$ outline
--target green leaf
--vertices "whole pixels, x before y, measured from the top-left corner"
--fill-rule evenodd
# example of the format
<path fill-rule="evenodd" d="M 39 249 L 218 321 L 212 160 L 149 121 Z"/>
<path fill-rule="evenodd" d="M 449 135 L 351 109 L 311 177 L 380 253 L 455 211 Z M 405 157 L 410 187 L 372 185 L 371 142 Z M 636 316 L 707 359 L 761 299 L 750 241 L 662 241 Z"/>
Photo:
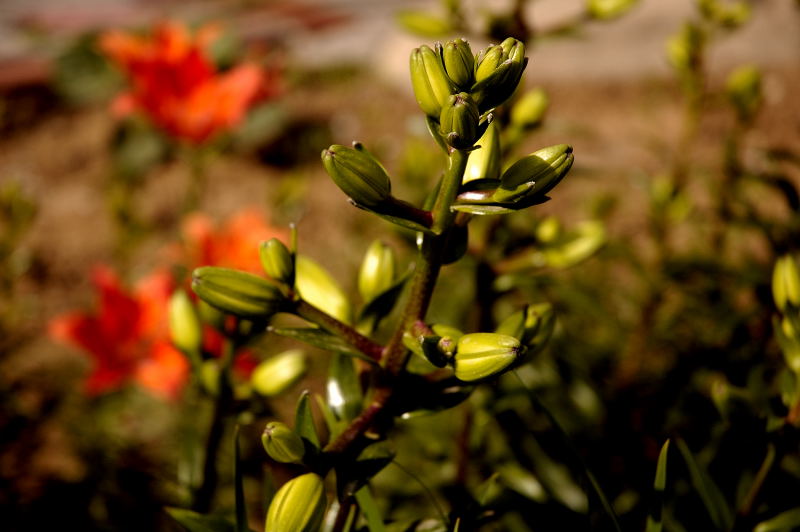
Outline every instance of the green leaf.
<path fill-rule="evenodd" d="M 401 213 L 395 207 L 390 204 L 385 205 L 379 208 L 386 210 L 378 210 L 374 207 L 368 207 L 351 200 L 352 204 L 358 208 L 374 214 L 393 224 L 415 231 L 423 232 L 429 234 L 433 234 L 432 230 L 428 227 L 414 220 L 401 216 Z"/>
<path fill-rule="evenodd" d="M 516 463 L 507 463 L 501 465 L 496 468 L 504 484 L 514 491 L 527 498 L 540 503 L 546 501 L 548 497 L 540 481 L 531 473 Z"/>
<path fill-rule="evenodd" d="M 239 438 L 240 432 L 240 428 L 237 424 L 235 428 L 234 439 L 234 476 L 235 498 L 236 522 L 236 532 L 249 532 L 244 493 L 242 467 L 240 452 Z"/>
<path fill-rule="evenodd" d="M 788 510 L 768 520 L 761 522 L 754 528 L 754 532 L 789 532 L 800 528 L 800 508 L 793 508 L 795 509 Z"/>
<path fill-rule="evenodd" d="M 352 420 L 359 414 L 363 400 L 363 396 L 357 373 L 352 358 L 346 356 L 336 352 L 330 361 L 329 372 L 329 377 L 326 384 L 327 392 L 327 401 L 336 417 L 340 420 Z"/>
<path fill-rule="evenodd" d="M 357 320 L 358 328 L 366 330 L 374 330 L 378 322 L 390 314 L 394 308 L 400 296 L 407 281 L 410 279 L 412 272 L 410 271 L 399 279 L 390 287 L 368 302 L 362 309 Z"/>
<path fill-rule="evenodd" d="M 667 459 L 670 440 L 668 438 L 663 445 L 658 458 L 655 478 L 654 483 L 654 501 L 647 519 L 646 532 L 661 532 L 663 524 L 662 518 L 664 499 L 664 492 L 666 484 L 666 477 Z"/>
<path fill-rule="evenodd" d="M 361 352 L 341 338 L 333 335 L 322 329 L 313 327 L 293 328 L 282 328 L 270 327 L 267 331 L 286 337 L 295 339 L 324 350 L 342 354 L 360 359 L 374 365 L 376 362 Z"/>
<path fill-rule="evenodd" d="M 681 438 L 676 441 L 677 446 L 687 465 L 693 486 L 699 493 L 713 523 L 718 530 L 729 530 L 733 522 L 733 517 L 730 509 L 718 487 L 703 468 L 697 463 L 693 455 L 687 445 Z"/>
<path fill-rule="evenodd" d="M 314 424 L 310 401 L 310 393 L 306 390 L 301 395 L 297 404 L 295 419 L 295 430 L 299 436 L 307 441 L 317 449 L 320 447 L 320 441 Z"/>
<path fill-rule="evenodd" d="M 190 510 L 179 508 L 166 508 L 167 513 L 189 532 L 238 532 L 233 523 L 222 517 L 217 515 L 204 515 Z"/>
<path fill-rule="evenodd" d="M 371 532 L 385 532 L 385 527 L 378 507 L 370 491 L 369 486 L 365 486 L 355 493 L 356 500 L 367 521 L 368 530 Z"/>

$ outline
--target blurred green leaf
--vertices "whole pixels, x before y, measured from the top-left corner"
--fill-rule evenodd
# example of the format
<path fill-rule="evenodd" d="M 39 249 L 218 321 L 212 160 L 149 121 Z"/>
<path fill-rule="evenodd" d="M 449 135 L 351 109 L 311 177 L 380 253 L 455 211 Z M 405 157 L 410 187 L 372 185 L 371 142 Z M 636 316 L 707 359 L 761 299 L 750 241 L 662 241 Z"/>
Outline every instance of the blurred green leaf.
<path fill-rule="evenodd" d="M 447 19 L 434 16 L 422 11 L 410 10 L 398 12 L 396 16 L 398 22 L 405 30 L 423 37 L 436 38 L 441 38 L 445 36 L 454 29 Z"/>
<path fill-rule="evenodd" d="M 670 440 L 668 438 L 663 445 L 658 458 L 655 478 L 654 483 L 654 501 L 647 519 L 646 532 L 661 532 L 663 524 L 662 518 L 664 499 L 664 492 L 666 484 L 667 464 L 667 459 Z"/>
<path fill-rule="evenodd" d="M 297 403 L 295 419 L 295 430 L 299 435 L 319 450 L 320 442 L 315 426 L 309 398 L 311 394 L 306 390 L 301 395 Z"/>
<path fill-rule="evenodd" d="M 234 479 L 235 499 L 236 521 L 236 532 L 249 532 L 243 483 L 243 475 L 239 440 L 240 428 L 237 424 L 234 434 Z"/>
<path fill-rule="evenodd" d="M 190 510 L 178 508 L 166 508 L 167 513 L 189 532 L 238 532 L 233 523 L 220 516 L 212 515 L 203 515 Z"/>
<path fill-rule="evenodd" d="M 718 487 L 703 468 L 697 463 L 694 456 L 691 452 L 686 443 L 681 439 L 677 439 L 676 444 L 688 467 L 692 484 L 699 494 L 715 526 L 719 530 L 729 530 L 733 522 L 733 516 L 730 509 Z"/>
<path fill-rule="evenodd" d="M 358 358 L 372 364 L 376 364 L 374 360 L 366 356 L 344 340 L 321 329 L 309 327 L 310 328 L 280 328 L 270 327 L 269 331 L 282 336 L 295 339 L 324 350 L 343 354 L 352 357 Z"/>
<path fill-rule="evenodd" d="M 355 493 L 355 497 L 358 504 L 366 519 L 369 532 L 384 532 L 385 528 L 380 511 L 371 493 L 369 486 L 365 486 Z"/>
<path fill-rule="evenodd" d="M 327 402 L 335 416 L 340 420 L 350 420 L 355 418 L 361 410 L 363 396 L 357 373 L 352 359 L 340 353 L 334 353 L 331 359 L 329 367 L 329 376 L 326 384 Z"/>
<path fill-rule="evenodd" d="M 795 508 L 784 512 L 768 520 L 761 522 L 755 527 L 753 532 L 790 532 L 799 528 L 800 528 L 800 508 Z"/>
<path fill-rule="evenodd" d="M 390 314 L 394 308 L 401 294 L 406 283 L 410 278 L 412 272 L 409 271 L 395 282 L 392 286 L 373 299 L 363 307 L 358 317 L 357 322 L 359 329 L 371 331 L 376 327 L 378 322 Z"/>

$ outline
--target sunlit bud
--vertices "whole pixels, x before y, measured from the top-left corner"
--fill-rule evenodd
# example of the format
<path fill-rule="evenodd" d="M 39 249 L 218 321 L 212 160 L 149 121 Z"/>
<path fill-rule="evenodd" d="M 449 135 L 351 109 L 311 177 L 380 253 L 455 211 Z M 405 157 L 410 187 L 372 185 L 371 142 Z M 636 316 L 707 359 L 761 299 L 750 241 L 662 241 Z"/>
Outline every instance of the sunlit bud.
<path fill-rule="evenodd" d="M 359 271 L 358 282 L 358 288 L 363 301 L 369 302 L 392 286 L 394 282 L 395 272 L 395 258 L 393 249 L 379 240 L 375 240 L 368 249 L 365 255 Z"/>
<path fill-rule="evenodd" d="M 303 442 L 299 435 L 283 423 L 274 421 L 267 424 L 265 429 L 262 434 L 262 443 L 265 450 L 270 457 L 277 462 L 286 463 L 301 463 L 305 451 Z"/>
<path fill-rule="evenodd" d="M 430 117 L 438 120 L 443 106 L 447 103 L 448 99 L 455 89 L 446 73 L 439 54 L 428 46 L 424 45 L 412 51 L 410 59 L 410 68 L 412 85 L 416 99 L 422 110 Z"/>
<path fill-rule="evenodd" d="M 479 122 L 480 118 L 477 106 L 468 93 L 461 93 L 451 96 L 446 104 L 442 109 L 440 117 L 440 134 L 451 148 L 464 149 L 472 147 L 479 136 Z"/>
<path fill-rule="evenodd" d="M 456 378 L 468 382 L 484 379 L 500 373 L 509 367 L 519 356 L 521 349 L 520 341 L 516 338 L 507 335 L 494 333 L 473 333 L 464 335 L 458 340 L 457 349 L 454 359 L 454 367 Z"/>
<path fill-rule="evenodd" d="M 390 197 L 391 191 L 390 179 L 385 169 L 368 153 L 341 145 L 333 145 L 322 151 L 322 159 L 324 167 L 333 180 L 342 191 L 356 202 L 367 207 L 375 207 L 381 204 Z"/>
<path fill-rule="evenodd" d="M 476 82 L 470 91 L 479 106 L 481 112 L 495 107 L 506 101 L 516 90 L 527 62 L 524 44 L 512 38 L 507 38 L 500 46 L 492 45 L 480 53 L 477 59 Z"/>
<path fill-rule="evenodd" d="M 754 117 L 760 106 L 762 101 L 761 78 L 759 70 L 753 66 L 743 66 L 736 69 L 728 78 L 726 86 L 726 90 L 728 97 L 736 109 L 738 117 L 742 121 L 749 121 Z"/>
<path fill-rule="evenodd" d="M 778 259 L 773 270 L 772 285 L 773 296 L 777 307 L 782 311 L 785 311 L 786 307 L 790 305 L 796 308 L 800 307 L 800 276 L 797 265 L 791 256 L 786 255 Z"/>
<path fill-rule="evenodd" d="M 548 216 L 540 221 L 535 230 L 535 235 L 538 241 L 542 243 L 549 243 L 555 241 L 561 233 L 561 222 L 554 216 Z"/>
<path fill-rule="evenodd" d="M 669 39 L 666 46 L 668 58 L 670 62 L 678 71 L 685 72 L 693 69 L 699 67 L 700 53 L 705 37 L 704 33 L 700 28 L 693 24 L 689 23 L 684 25 L 680 32 Z"/>
<path fill-rule="evenodd" d="M 299 254 L 296 261 L 296 288 L 302 299 L 345 323 L 350 323 L 352 311 L 350 303 L 345 293 L 336 280 L 321 266 L 311 259 Z"/>
<path fill-rule="evenodd" d="M 548 107 L 549 100 L 546 92 L 540 88 L 536 88 L 527 92 L 515 102 L 511 109 L 510 117 L 512 125 L 519 128 L 524 129 L 532 128 L 540 124 Z"/>
<path fill-rule="evenodd" d="M 327 504 L 322 476 L 313 473 L 307 473 L 289 481 L 278 490 L 269 506 L 265 527 L 265 532 L 318 532 L 323 520 Z"/>
<path fill-rule="evenodd" d="M 456 39 L 445 44 L 443 51 L 443 61 L 446 72 L 457 88 L 464 90 L 468 90 L 472 85 L 474 81 L 474 56 L 468 42 L 463 39 Z"/>
<path fill-rule="evenodd" d="M 202 346 L 202 327 L 196 310 L 189 296 L 182 290 L 178 290 L 170 297 L 168 313 L 169 328 L 172 341 L 176 347 L 187 353 L 192 353 L 199 352 Z"/>
<path fill-rule="evenodd" d="M 275 237 L 269 240 L 261 243 L 259 247 L 259 253 L 262 266 L 269 277 L 281 283 L 291 286 L 294 284 L 294 262 L 291 254 L 285 245 Z"/>
<path fill-rule="evenodd" d="M 268 318 L 279 311 L 286 300 L 277 287 L 265 279 L 249 273 L 225 268 L 207 266 L 195 269 L 193 273 L 192 289 L 203 300 L 224 312 L 248 319 Z"/>
<path fill-rule="evenodd" d="M 220 370 L 218 362 L 216 359 L 203 360 L 200 370 L 200 379 L 205 391 L 214 396 L 218 395 L 219 391 L 220 377 Z"/>
<path fill-rule="evenodd" d="M 258 364 L 251 374 L 250 381 L 252 387 L 260 396 L 271 397 L 279 395 L 287 390 L 299 380 L 305 373 L 307 369 L 307 360 L 305 354 L 300 349 L 291 349 L 276 355 Z"/>
<path fill-rule="evenodd" d="M 623 14 L 636 4 L 638 0 L 588 0 L 587 5 L 587 12 L 593 17 L 599 19 L 609 19 L 617 17 Z"/>
<path fill-rule="evenodd" d="M 493 195 L 494 200 L 500 202 L 512 202 L 524 197 L 529 197 L 533 195 L 544 195 L 557 185 L 570 169 L 574 160 L 571 146 L 564 144 L 559 144 L 539 150 L 519 160 L 506 170 L 501 177 L 501 185 Z"/>
<path fill-rule="evenodd" d="M 478 179 L 498 179 L 500 175 L 502 157 L 499 131 L 496 122 L 492 121 L 488 126 L 485 132 L 476 143 L 481 147 L 470 152 L 465 171 L 463 181 L 465 183 Z"/>

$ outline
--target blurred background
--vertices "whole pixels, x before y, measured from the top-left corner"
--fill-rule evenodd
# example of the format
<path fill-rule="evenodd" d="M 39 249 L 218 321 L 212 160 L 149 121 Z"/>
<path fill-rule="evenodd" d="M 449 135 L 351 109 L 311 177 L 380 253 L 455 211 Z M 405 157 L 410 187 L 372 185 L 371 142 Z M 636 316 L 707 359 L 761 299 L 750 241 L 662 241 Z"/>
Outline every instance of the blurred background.
<path fill-rule="evenodd" d="M 301 252 L 328 268 L 347 294 L 356 294 L 356 273 L 368 243 L 380 237 L 395 248 L 403 265 L 413 259 L 413 236 L 351 207 L 323 170 L 318 153 L 332 143 L 364 142 L 391 172 L 395 194 L 419 204 L 442 170 L 444 157 L 428 135 L 409 83 L 408 54 L 419 44 L 465 36 L 475 51 L 510 34 L 527 42 L 528 65 L 517 100 L 528 106 L 500 111 L 508 153 L 518 156 L 562 141 L 574 146 L 575 166 L 547 203 L 525 213 L 477 219 L 465 261 L 446 269 L 430 320 L 473 330 L 494 325 L 523 301 L 552 302 L 558 319 L 552 343 L 519 373 L 556 415 L 587 466 L 594 471 L 626 530 L 641 530 L 650 506 L 656 458 L 667 437 L 677 442 L 664 524 L 668 530 L 746 530 L 797 505 L 800 469 L 797 367 L 773 333 L 773 318 L 785 309 L 772 300 L 772 271 L 777 258 L 797 251 L 800 201 L 800 4 L 791 0 L 713 1 L 673 0 L 606 1 L 558 0 L 474 2 L 328 0 L 302 1 L 2 0 L 0 9 L 0 508 L 6 530 L 45 530 L 68 523 L 87 530 L 181 530 L 162 510 L 183 502 L 181 457 L 202 428 L 191 428 L 196 401 L 182 387 L 182 365 L 153 354 L 165 327 L 165 312 L 147 306 L 188 283 L 187 271 L 206 263 L 258 270 L 257 244 L 271 237 L 287 238 L 289 223 L 297 223 Z M 503 489 L 494 510 L 507 517 L 485 530 L 611 529 L 582 491 L 579 469 L 539 410 L 515 403 L 515 383 L 504 381 L 479 390 L 449 426 L 438 417 L 414 419 L 399 429 L 400 462 L 420 474 L 451 507 L 466 498 L 459 486 L 482 485 L 501 464 Z M 265 337 L 242 366 L 243 419 L 254 529 L 263 517 L 262 477 L 289 474 L 267 460 L 257 439 L 266 417 L 290 417 L 297 393 L 305 387 L 325 394 L 326 355 L 310 351 L 307 379 L 274 396 L 253 391 L 252 369 L 292 343 Z M 398 493 L 393 477 L 375 479 L 388 523 L 436 514 L 419 489 Z M 459 450 L 451 449 L 465 420 L 475 464 L 455 471 Z M 168 60 L 156 71 L 146 66 L 157 53 L 194 58 L 185 73 Z M 231 510 L 230 490 L 220 491 L 215 508 Z M 183 89 L 175 100 L 158 93 L 165 84 Z M 432 441 L 416 441 L 432 428 L 442 432 Z M 202 92 L 183 86 L 202 77 Z"/>

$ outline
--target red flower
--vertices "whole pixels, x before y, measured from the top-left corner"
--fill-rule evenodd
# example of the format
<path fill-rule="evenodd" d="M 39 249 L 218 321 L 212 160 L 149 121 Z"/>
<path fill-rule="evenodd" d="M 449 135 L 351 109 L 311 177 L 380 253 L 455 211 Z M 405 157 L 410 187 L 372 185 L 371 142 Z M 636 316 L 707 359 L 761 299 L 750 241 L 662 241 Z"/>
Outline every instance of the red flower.
<path fill-rule="evenodd" d="M 200 213 L 191 214 L 183 222 L 184 243 L 183 258 L 192 268 L 209 265 L 239 269 L 263 275 L 258 249 L 259 244 L 274 237 L 287 242 L 287 232 L 270 226 L 258 209 L 246 209 L 228 219 L 225 223 L 218 227 L 208 216 Z"/>
<path fill-rule="evenodd" d="M 157 25 L 150 38 L 116 31 L 105 33 L 100 40 L 100 47 L 130 78 L 131 90 L 119 96 L 112 106 L 117 114 L 126 115 L 136 111 L 144 112 L 153 123 L 175 137 L 199 144 L 206 141 L 218 133 L 230 130 L 241 122 L 249 108 L 260 99 L 274 96 L 277 91 L 273 72 L 268 72 L 252 64 L 244 64 L 219 74 L 207 54 L 207 48 L 219 34 L 216 28 L 207 25 L 191 35 L 185 26 L 174 22 L 165 22 Z"/>
<path fill-rule="evenodd" d="M 60 316 L 49 322 L 50 335 L 60 341 L 79 348 L 88 354 L 93 362 L 92 372 L 86 382 L 87 393 L 94 395 L 117 389 L 132 381 L 163 397 L 176 398 L 189 376 L 189 365 L 183 354 L 173 347 L 169 339 L 167 321 L 167 304 L 174 287 L 173 279 L 166 272 L 157 272 L 140 281 L 132 293 L 125 292 L 115 274 L 107 268 L 97 268 L 92 277 L 99 295 L 98 310 L 92 314 L 77 312 Z"/>

